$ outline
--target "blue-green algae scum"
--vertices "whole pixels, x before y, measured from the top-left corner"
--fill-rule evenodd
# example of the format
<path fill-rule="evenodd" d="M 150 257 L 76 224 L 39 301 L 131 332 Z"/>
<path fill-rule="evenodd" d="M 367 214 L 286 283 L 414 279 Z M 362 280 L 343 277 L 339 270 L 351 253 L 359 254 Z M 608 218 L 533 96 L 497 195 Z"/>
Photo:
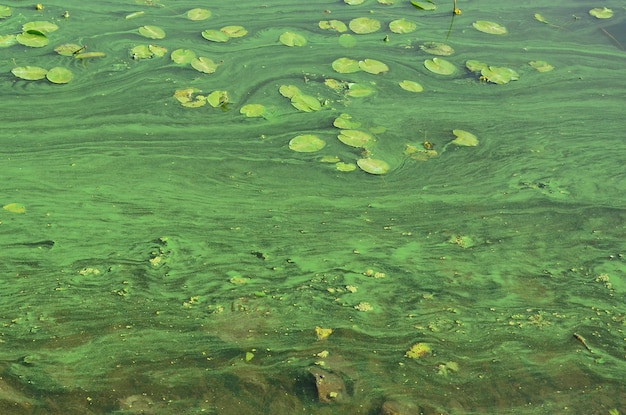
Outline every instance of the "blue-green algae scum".
<path fill-rule="evenodd" d="M 626 9 L 621 1 L 508 2 L 488 0 L 344 0 L 191 1 L 185 0 L 52 1 L 40 4 L 5 0 L 0 7 L 0 150 L 1 154 L 0 231 L 0 413 L 9 415 L 172 414 L 451 414 L 626 414 L 626 195 L 624 92 L 626 88 Z"/>

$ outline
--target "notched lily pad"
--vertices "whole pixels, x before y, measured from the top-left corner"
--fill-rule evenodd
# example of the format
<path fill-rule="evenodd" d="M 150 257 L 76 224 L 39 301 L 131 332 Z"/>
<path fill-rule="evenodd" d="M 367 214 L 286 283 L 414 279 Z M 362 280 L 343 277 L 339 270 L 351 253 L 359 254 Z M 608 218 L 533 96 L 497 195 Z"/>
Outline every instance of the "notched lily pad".
<path fill-rule="evenodd" d="M 421 92 L 424 90 L 423 89 L 422 85 L 414 81 L 406 80 L 404 80 L 399 83 L 400 87 L 405 90 L 411 92 Z"/>
<path fill-rule="evenodd" d="M 349 29 L 348 28 L 346 24 L 338 20 L 323 20 L 318 23 L 319 29 L 334 31 L 341 33 L 345 32 Z"/>
<path fill-rule="evenodd" d="M 229 25 L 231 26 L 226 26 L 221 28 L 220 31 L 226 34 L 228 37 L 233 38 L 239 38 L 244 36 L 247 35 L 248 31 L 242 26 L 234 25 Z"/>
<path fill-rule="evenodd" d="M 423 10 L 431 11 L 436 10 L 437 6 L 433 2 L 429 1 L 418 1 L 412 0 L 411 3 L 414 7 Z"/>
<path fill-rule="evenodd" d="M 425 61 L 424 66 L 430 71 L 437 74 L 444 75 L 451 75 L 456 72 L 456 68 L 453 64 L 446 60 L 441 58 L 434 58 Z"/>
<path fill-rule="evenodd" d="M 224 43 L 222 42 L 226 42 L 231 39 L 230 38 L 227 34 L 218 30 L 208 29 L 209 30 L 204 30 L 201 34 L 203 38 L 210 41 Z"/>
<path fill-rule="evenodd" d="M 16 36 L 12 34 L 8 34 L 10 35 L 0 35 L 0 48 L 4 47 L 8 47 L 13 45 L 17 43 Z"/>
<path fill-rule="evenodd" d="M 384 63 L 377 60 L 371 59 L 365 59 L 358 62 L 359 68 L 364 71 L 371 74 L 380 74 L 389 71 L 389 67 Z"/>
<path fill-rule="evenodd" d="M 191 66 L 198 71 L 204 73 L 211 74 L 215 72 L 219 64 L 215 63 L 212 59 L 205 57 L 199 57 L 191 60 Z"/>
<path fill-rule="evenodd" d="M 83 47 L 79 45 L 75 44 L 64 44 L 58 46 L 54 48 L 54 51 L 63 56 L 72 56 L 78 53 L 83 50 Z"/>
<path fill-rule="evenodd" d="M 196 88 L 191 87 L 189 88 L 182 89 L 174 91 L 174 98 L 179 102 L 185 107 L 194 108 L 204 106 L 207 102 L 206 97 L 198 94 L 202 91 Z"/>
<path fill-rule="evenodd" d="M 165 38 L 165 31 L 159 27 L 158 26 L 146 25 L 147 26 L 143 26 L 138 29 L 139 34 L 147 38 L 154 39 L 161 39 Z"/>
<path fill-rule="evenodd" d="M 286 98 L 290 99 L 299 94 L 301 94 L 301 92 L 299 88 L 293 85 L 281 85 L 279 88 L 279 93 Z"/>
<path fill-rule="evenodd" d="M 488 67 L 488 64 L 475 60 L 467 60 L 466 63 L 466 68 L 471 71 L 474 72 L 480 73 L 483 69 Z"/>
<path fill-rule="evenodd" d="M 12 14 L 11 8 L 7 6 L 1 5 L 0 6 L 0 19 L 8 17 L 10 17 Z"/>
<path fill-rule="evenodd" d="M 247 117 L 261 117 L 265 114 L 266 110 L 266 107 L 260 104 L 247 104 L 243 106 L 242 106 L 239 112 Z"/>
<path fill-rule="evenodd" d="M 444 56 L 449 56 L 454 54 L 454 49 L 450 46 L 446 44 L 439 42 L 425 42 L 419 46 L 421 50 L 425 52 L 433 55 Z"/>
<path fill-rule="evenodd" d="M 599 19 L 606 19 L 611 18 L 614 14 L 613 10 L 606 7 L 602 7 L 604 8 L 594 8 L 588 11 L 590 15 Z"/>
<path fill-rule="evenodd" d="M 353 19 L 349 23 L 349 27 L 351 31 L 357 34 L 366 34 L 373 33 L 379 30 L 381 26 L 380 22 L 378 20 L 366 17 L 362 17 Z"/>
<path fill-rule="evenodd" d="M 497 23 L 489 21 L 477 21 L 472 24 L 474 28 L 482 32 L 490 34 L 495 34 L 502 35 L 507 33 L 507 29 L 503 26 Z"/>
<path fill-rule="evenodd" d="M 348 86 L 348 90 L 345 94 L 351 97 L 365 97 L 373 94 L 376 90 L 371 86 L 366 84 L 356 83 L 350 83 Z"/>
<path fill-rule="evenodd" d="M 339 58 L 332 62 L 332 67 L 336 72 L 341 73 L 352 73 L 356 72 L 361 71 L 360 63 L 356 60 L 343 57 L 345 58 Z"/>
<path fill-rule="evenodd" d="M 73 77 L 73 75 L 71 71 L 65 68 L 61 67 L 54 67 L 49 70 L 46 74 L 46 78 L 51 82 L 57 84 L 65 84 L 71 81 Z"/>
<path fill-rule="evenodd" d="M 27 32 L 33 30 L 46 34 L 58 30 L 58 25 L 50 22 L 44 21 L 34 21 L 26 23 L 22 26 L 22 32 Z"/>
<path fill-rule="evenodd" d="M 25 46 L 34 47 L 42 47 L 46 46 L 49 42 L 47 37 L 44 33 L 34 30 L 30 30 L 30 31 L 18 34 L 16 37 L 17 42 Z"/>
<path fill-rule="evenodd" d="M 190 10 L 187 12 L 187 18 L 193 21 L 200 21 L 205 20 L 212 16 L 210 10 L 206 9 L 199 8 L 195 8 Z"/>
<path fill-rule="evenodd" d="M 455 129 L 452 131 L 456 138 L 450 142 L 459 146 L 477 146 L 479 141 L 475 135 L 467 131 L 459 129 Z"/>
<path fill-rule="evenodd" d="M 171 54 L 171 60 L 178 64 L 189 64 L 192 60 L 196 58 L 196 55 L 194 51 L 187 49 L 175 49 Z"/>
<path fill-rule="evenodd" d="M 539 72 L 546 72 L 551 71 L 555 68 L 554 67 L 545 61 L 530 61 L 528 64 Z"/>
<path fill-rule="evenodd" d="M 356 129 L 360 127 L 362 123 L 355 121 L 351 115 L 345 113 L 341 113 L 334 121 L 333 124 L 336 128 L 345 129 Z"/>
<path fill-rule="evenodd" d="M 45 78 L 46 74 L 47 74 L 48 70 L 40 67 L 32 66 L 25 66 L 21 67 L 14 67 L 11 71 L 16 77 L 27 80 L 39 80 Z"/>
<path fill-rule="evenodd" d="M 504 67 L 489 66 L 482 69 L 481 72 L 481 79 L 497 84 L 505 84 L 511 81 L 520 79 L 517 72 L 510 68 Z"/>
<path fill-rule="evenodd" d="M 220 107 L 224 108 L 230 102 L 228 92 L 223 90 L 217 90 L 210 93 L 207 97 L 207 101 L 213 108 Z"/>
<path fill-rule="evenodd" d="M 310 134 L 306 134 L 297 136 L 290 140 L 289 144 L 289 148 L 294 151 L 299 152 L 305 152 L 305 153 L 318 151 L 325 147 L 326 143 L 321 139 L 315 135 Z"/>
<path fill-rule="evenodd" d="M 307 112 L 311 112 L 320 110 L 321 106 L 320 102 L 314 97 L 309 95 L 303 94 L 295 94 L 291 99 L 291 104 L 297 109 L 301 111 Z"/>
<path fill-rule="evenodd" d="M 403 19 L 398 19 L 391 22 L 390 21 L 389 28 L 392 33 L 403 34 L 414 32 L 416 30 L 417 26 L 415 23 L 406 19 L 402 18 Z"/>
<path fill-rule="evenodd" d="M 296 46 L 300 47 L 306 45 L 307 41 L 302 35 L 292 32 L 285 32 L 280 35 L 279 40 L 284 45 L 291 47 Z"/>
<path fill-rule="evenodd" d="M 390 168 L 389 164 L 382 160 L 369 158 L 357 159 L 357 164 L 361 170 L 371 174 L 378 175 L 384 174 L 388 172 Z"/>
<path fill-rule="evenodd" d="M 366 132 L 358 130 L 348 129 L 343 129 L 337 137 L 341 142 L 349 146 L 359 148 L 366 147 L 371 144 L 375 141 L 373 136 Z"/>

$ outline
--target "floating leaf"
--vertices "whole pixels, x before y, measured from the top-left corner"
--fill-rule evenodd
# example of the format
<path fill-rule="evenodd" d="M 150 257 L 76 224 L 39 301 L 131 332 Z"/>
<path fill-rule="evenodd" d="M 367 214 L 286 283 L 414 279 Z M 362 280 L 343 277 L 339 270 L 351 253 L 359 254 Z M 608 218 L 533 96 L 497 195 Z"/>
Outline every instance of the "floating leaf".
<path fill-rule="evenodd" d="M 338 20 L 323 20 L 318 23 L 318 25 L 321 29 L 335 31 L 341 33 L 345 32 L 349 29 L 348 28 L 345 23 L 342 22 Z"/>
<path fill-rule="evenodd" d="M 505 27 L 493 22 L 487 21 L 477 21 L 473 23 L 473 27 L 482 32 L 490 34 L 496 34 L 501 35 L 507 33 L 507 29 Z"/>
<path fill-rule="evenodd" d="M 325 141 L 314 135 L 307 134 L 305 135 L 300 135 L 290 140 L 289 144 L 289 148 L 294 151 L 299 152 L 315 152 L 320 150 L 325 147 L 326 144 Z"/>
<path fill-rule="evenodd" d="M 186 49 L 175 49 L 171 54 L 171 60 L 178 64 L 189 64 L 192 60 L 196 58 L 196 54 L 192 50 Z"/>
<path fill-rule="evenodd" d="M 130 52 L 133 59 L 148 59 L 153 57 L 153 52 L 150 50 L 149 45 L 138 45 L 134 47 L 133 47 Z M 77 58 L 83 54 L 79 54 L 75 56 L 77 57 Z"/>
<path fill-rule="evenodd" d="M 394 33 L 401 34 L 410 33 L 416 30 L 417 26 L 415 23 L 403 18 L 404 19 L 393 20 L 395 21 L 390 22 L 389 26 L 390 30 Z"/>
<path fill-rule="evenodd" d="M 332 62 L 332 67 L 336 72 L 341 73 L 352 73 L 356 72 L 361 71 L 359 62 L 353 59 L 347 58 L 339 58 Z"/>
<path fill-rule="evenodd" d="M 470 60 L 466 61 L 466 68 L 473 72 L 478 72 L 483 71 L 481 70 L 488 67 L 488 65 L 487 64 L 476 60 Z"/>
<path fill-rule="evenodd" d="M 220 31 L 221 31 L 231 38 L 239 38 L 244 36 L 248 33 L 247 30 L 242 26 L 232 25 L 230 26 L 226 26 L 221 28 Z"/>
<path fill-rule="evenodd" d="M 420 343 L 413 344 L 410 348 L 405 354 L 405 356 L 412 359 L 416 359 L 424 357 L 431 353 L 431 349 L 429 345 L 425 343 Z"/>
<path fill-rule="evenodd" d="M 456 129 L 452 131 L 456 137 L 451 143 L 461 146 L 478 146 L 478 141 L 477 137 L 473 134 L 467 131 L 459 129 Z"/>
<path fill-rule="evenodd" d="M 389 67 L 384 63 L 377 60 L 371 59 L 366 59 L 358 62 L 359 68 L 368 73 L 373 74 L 378 74 L 383 73 L 389 71 Z"/>
<path fill-rule="evenodd" d="M 227 42 L 230 38 L 226 33 L 222 32 L 223 31 L 208 29 L 210 30 L 206 30 L 201 33 L 202 37 L 206 39 L 207 40 L 215 42 Z"/>
<path fill-rule="evenodd" d="M 143 15 L 146 13 L 143 11 L 138 11 L 129 14 L 125 16 L 125 19 L 130 20 L 128 19 L 132 19 Z"/>
<path fill-rule="evenodd" d="M 546 24 L 550 24 L 541 14 L 537 13 L 535 13 L 534 16 L 535 20 L 536 20 L 542 23 Z"/>
<path fill-rule="evenodd" d="M 83 53 L 79 53 L 75 55 L 76 60 L 77 59 L 80 59 L 97 58 L 106 56 L 106 54 L 102 52 L 87 52 Z"/>
<path fill-rule="evenodd" d="M 366 147 L 374 142 L 374 137 L 370 134 L 366 132 L 358 130 L 349 129 L 345 129 L 336 137 L 343 143 L 349 146 L 359 148 Z"/>
<path fill-rule="evenodd" d="M 344 3 L 350 5 L 359 5 L 363 3 L 365 1 L 363 0 L 344 0 Z"/>
<path fill-rule="evenodd" d="M 444 56 L 449 56 L 454 54 L 454 49 L 450 46 L 440 42 L 425 42 L 420 45 L 420 49 L 425 52 L 433 55 Z"/>
<path fill-rule="evenodd" d="M 555 68 L 554 67 L 545 61 L 530 61 L 529 64 L 531 66 L 535 69 L 540 72 L 546 72 L 551 71 Z"/>
<path fill-rule="evenodd" d="M 352 32 L 359 34 L 367 34 L 375 32 L 379 30 L 381 26 L 380 22 L 378 20 L 366 17 L 362 17 L 353 19 L 349 23 L 349 27 Z"/>
<path fill-rule="evenodd" d="M 412 0 L 411 3 L 414 7 L 418 8 L 418 9 L 431 11 L 436 9 L 437 7 L 434 3 L 430 2 L 431 1 L 425 2 Z"/>
<path fill-rule="evenodd" d="M 161 57 L 165 56 L 166 52 L 167 54 L 167 49 L 163 47 L 155 45 L 149 45 L 148 47 L 150 51 L 155 55 L 153 56 Z"/>
<path fill-rule="evenodd" d="M 281 43 L 287 46 L 293 47 L 294 46 L 303 46 L 307 44 L 306 39 L 302 35 L 291 32 L 285 32 L 280 35 L 279 39 Z"/>
<path fill-rule="evenodd" d="M 602 7 L 604 8 L 594 8 L 588 11 L 590 15 L 599 19 L 607 19 L 612 17 L 614 13 L 613 10 L 606 7 Z"/>
<path fill-rule="evenodd" d="M 365 97 L 371 95 L 376 91 L 371 86 L 364 84 L 355 83 L 351 83 L 348 87 L 348 92 L 347 90 L 346 95 L 353 97 Z"/>
<path fill-rule="evenodd" d="M 25 66 L 23 67 L 17 67 L 12 69 L 11 71 L 16 77 L 27 80 L 37 80 L 45 78 L 47 70 L 43 68 L 34 66 Z"/>
<path fill-rule="evenodd" d="M 369 158 L 357 159 L 357 165 L 364 171 L 371 174 L 378 175 L 387 173 L 390 169 L 390 166 L 384 161 L 376 159 Z"/>
<path fill-rule="evenodd" d="M 34 21 L 32 22 L 25 23 L 22 27 L 23 32 L 27 32 L 33 30 L 46 34 L 58 30 L 58 25 L 50 22 L 44 21 Z"/>
<path fill-rule="evenodd" d="M 14 213 L 25 213 L 26 210 L 24 205 L 17 203 L 10 203 L 3 206 L 3 209 L 9 212 Z"/>
<path fill-rule="evenodd" d="M 513 80 L 519 79 L 519 75 L 513 69 L 502 67 L 489 66 L 481 70 L 481 74 L 484 79 L 490 82 L 498 84 L 505 84 Z"/>
<path fill-rule="evenodd" d="M 215 72 L 218 66 L 214 61 L 209 58 L 205 57 L 198 57 L 191 60 L 191 66 L 198 71 L 205 73 L 210 74 Z"/>
<path fill-rule="evenodd" d="M 205 97 L 201 95 L 195 95 L 201 91 L 200 89 L 194 88 L 184 88 L 186 89 L 176 90 L 173 95 L 183 106 L 192 108 L 199 107 L 204 105 L 208 102 Z"/>
<path fill-rule="evenodd" d="M 57 84 L 64 84 L 70 82 L 73 77 L 73 75 L 71 71 L 65 68 L 61 67 L 54 67 L 47 72 L 46 77 L 50 82 Z"/>
<path fill-rule="evenodd" d="M 437 74 L 444 75 L 450 75 L 455 74 L 456 68 L 453 64 L 448 61 L 441 58 L 434 58 L 431 60 L 429 59 L 424 62 L 424 66 L 430 71 Z"/>
<path fill-rule="evenodd" d="M 319 101 L 315 97 L 303 94 L 295 94 L 291 99 L 291 104 L 297 109 L 306 112 L 310 112 L 317 111 L 321 109 L 321 105 Z"/>
<path fill-rule="evenodd" d="M 215 108 L 219 106 L 223 107 L 224 105 L 229 103 L 229 100 L 227 91 L 217 90 L 212 92 L 207 96 L 207 101 L 211 106 Z"/>
<path fill-rule="evenodd" d="M 355 46 L 356 46 L 357 42 L 356 38 L 350 34 L 341 34 L 338 39 L 338 43 L 342 46 L 346 48 L 351 48 Z"/>
<path fill-rule="evenodd" d="M 299 88 L 293 85 L 281 85 L 279 88 L 279 93 L 283 96 L 290 99 L 297 95 L 301 94 L 301 92 Z"/>
<path fill-rule="evenodd" d="M 412 92 L 421 92 L 423 91 L 423 87 L 419 83 L 412 81 L 406 80 L 402 80 L 399 84 L 401 88 L 407 91 Z"/>
<path fill-rule="evenodd" d="M 11 8 L 7 6 L 1 5 L 0 6 L 0 18 L 3 18 L 10 17 L 12 14 Z"/>
<path fill-rule="evenodd" d="M 248 104 L 243 106 L 242 106 L 240 110 L 240 113 L 248 117 L 262 117 L 266 111 L 266 107 L 260 104 Z"/>
<path fill-rule="evenodd" d="M 8 34 L 10 35 L 0 35 L 0 47 L 8 47 L 13 45 L 17 43 L 16 36 L 12 34 Z"/>
<path fill-rule="evenodd" d="M 335 164 L 336 170 L 343 172 L 348 172 L 356 170 L 357 166 L 355 164 L 342 162 L 340 161 Z"/>
<path fill-rule="evenodd" d="M 334 120 L 333 124 L 336 128 L 345 129 L 355 129 L 360 127 L 361 123 L 353 120 L 352 116 L 343 112 L 342 114 Z"/>
<path fill-rule="evenodd" d="M 187 13 L 187 18 L 194 21 L 198 21 L 205 20 L 212 16 L 210 10 L 199 8 L 195 8 L 190 10 Z"/>
<path fill-rule="evenodd" d="M 154 39 L 161 39 L 165 38 L 165 34 L 164 30 L 156 26 L 148 25 L 144 26 L 143 26 L 138 29 L 140 35 L 141 35 L 147 38 Z"/>
<path fill-rule="evenodd" d="M 54 48 L 54 51 L 63 56 L 72 56 L 84 49 L 80 45 L 74 44 L 64 44 L 58 46 Z"/>
<path fill-rule="evenodd" d="M 46 46 L 49 42 L 47 37 L 42 32 L 31 30 L 31 31 L 18 34 L 16 37 L 16 41 L 25 46 L 34 47 L 42 47 Z"/>

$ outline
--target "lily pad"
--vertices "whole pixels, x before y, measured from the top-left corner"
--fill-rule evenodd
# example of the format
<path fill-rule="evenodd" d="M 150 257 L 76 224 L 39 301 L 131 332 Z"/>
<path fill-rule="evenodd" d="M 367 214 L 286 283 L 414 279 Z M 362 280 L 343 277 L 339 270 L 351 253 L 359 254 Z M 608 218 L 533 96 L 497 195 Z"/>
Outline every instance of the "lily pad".
<path fill-rule="evenodd" d="M 371 174 L 378 175 L 384 174 L 388 172 L 390 168 L 389 164 L 382 160 L 375 159 L 369 158 L 357 159 L 357 165 L 364 171 Z"/>
<path fill-rule="evenodd" d="M 71 81 L 73 77 L 73 75 L 71 71 L 65 68 L 61 67 L 54 67 L 49 70 L 46 74 L 46 78 L 51 82 L 57 84 L 65 84 Z"/>
<path fill-rule="evenodd" d="M 221 28 L 220 31 L 224 33 L 231 38 L 239 38 L 245 36 L 248 32 L 243 26 L 233 25 L 229 25 L 231 26 L 226 26 Z"/>
<path fill-rule="evenodd" d="M 196 8 L 189 10 L 187 13 L 187 18 L 194 21 L 200 21 L 208 19 L 211 15 L 211 11 L 207 9 L 197 8 Z"/>
<path fill-rule="evenodd" d="M 481 70 L 481 74 L 484 79 L 490 82 L 498 84 L 505 84 L 513 80 L 518 80 L 519 76 L 516 71 L 510 68 L 504 67 L 490 66 Z"/>
<path fill-rule="evenodd" d="M 217 30 L 210 29 L 206 30 L 201 33 L 202 37 L 206 39 L 207 40 L 215 42 L 226 42 L 231 39 L 230 38 L 227 34 L 223 32 L 218 30 Z"/>
<path fill-rule="evenodd" d="M 345 129 L 336 137 L 343 143 L 349 146 L 359 148 L 366 147 L 374 142 L 374 137 L 370 134 L 366 132 L 358 130 L 349 129 Z"/>
<path fill-rule="evenodd" d="M 281 43 L 285 45 L 290 47 L 297 46 L 304 46 L 307 42 L 303 35 L 291 32 L 285 32 L 280 35 L 279 39 Z"/>
<path fill-rule="evenodd" d="M 293 85 L 281 85 L 279 88 L 279 93 L 286 98 L 290 99 L 299 94 L 301 94 L 301 92 L 299 88 Z"/>
<path fill-rule="evenodd" d="M 3 18 L 10 17 L 12 14 L 11 8 L 7 6 L 1 5 L 0 6 L 0 18 Z"/>
<path fill-rule="evenodd" d="M 202 95 L 198 95 L 202 90 L 195 88 L 190 88 L 176 90 L 173 96 L 185 107 L 194 108 L 202 106 L 206 104 L 207 102 L 206 98 Z"/>
<path fill-rule="evenodd" d="M 75 55 L 76 60 L 77 59 L 86 59 L 104 57 L 107 55 L 103 52 L 85 52 L 83 53 L 79 53 Z"/>
<path fill-rule="evenodd" d="M 350 5 L 359 5 L 363 3 L 365 1 L 363 0 L 344 0 L 344 3 Z"/>
<path fill-rule="evenodd" d="M 372 18 L 362 17 L 353 19 L 349 23 L 349 27 L 351 31 L 357 34 L 366 34 L 373 33 L 379 30 L 382 24 L 377 20 Z"/>
<path fill-rule="evenodd" d="M 482 32 L 490 34 L 496 34 L 501 35 L 507 33 L 507 29 L 503 26 L 497 23 L 489 21 L 477 21 L 473 23 L 473 27 Z"/>
<path fill-rule="evenodd" d="M 260 104 L 247 104 L 243 106 L 242 106 L 240 110 L 240 113 L 248 117 L 262 117 L 266 111 L 266 107 Z"/>
<path fill-rule="evenodd" d="M 335 166 L 336 170 L 343 172 L 348 172 L 356 170 L 357 166 L 355 164 L 351 163 L 347 163 L 339 161 L 340 162 L 335 163 Z"/>
<path fill-rule="evenodd" d="M 207 97 L 207 102 L 214 108 L 218 107 L 222 107 L 230 102 L 229 100 L 227 91 L 221 90 L 217 90 L 210 93 Z"/>
<path fill-rule="evenodd" d="M 422 85 L 414 81 L 406 80 L 404 80 L 399 83 L 400 87 L 405 90 L 411 92 L 421 92 L 424 90 L 423 89 Z"/>
<path fill-rule="evenodd" d="M 8 34 L 10 35 L 0 35 L 0 47 L 8 47 L 13 45 L 17 43 L 16 36 L 12 34 Z"/>
<path fill-rule="evenodd" d="M 198 71 L 204 73 L 211 74 L 215 72 L 218 66 L 219 65 L 209 58 L 205 57 L 199 57 L 191 60 L 191 66 Z"/>
<path fill-rule="evenodd" d="M 9 212 L 14 213 L 25 213 L 26 209 L 25 206 L 19 203 L 10 203 L 3 206 L 3 209 Z"/>
<path fill-rule="evenodd" d="M 546 72 L 551 71 L 555 68 L 554 67 L 545 61 L 531 61 L 530 60 L 529 65 L 535 69 L 540 72 Z"/>
<path fill-rule="evenodd" d="M 436 9 L 437 8 L 436 4 L 433 3 L 429 1 L 427 2 L 411 0 L 411 4 L 415 7 L 422 10 L 432 11 Z"/>
<path fill-rule="evenodd" d="M 58 25 L 50 22 L 44 21 L 34 21 L 25 23 L 22 27 L 22 32 L 27 32 L 33 30 L 41 32 L 45 34 L 53 32 L 58 30 Z"/>
<path fill-rule="evenodd" d="M 441 58 L 434 58 L 425 61 L 424 66 L 430 71 L 437 74 L 444 75 L 451 75 L 456 72 L 456 68 L 453 64 L 446 60 Z"/>
<path fill-rule="evenodd" d="M 341 73 L 352 73 L 356 72 L 361 71 L 360 63 L 356 60 L 348 58 L 339 58 L 332 62 L 332 67 L 336 72 Z"/>
<path fill-rule="evenodd" d="M 138 45 L 134 47 L 133 47 L 130 52 L 132 58 L 135 59 L 148 59 L 153 57 L 154 55 L 152 51 L 150 50 L 149 45 Z M 79 54 L 75 56 L 78 58 L 82 54 Z"/>
<path fill-rule="evenodd" d="M 444 56 L 449 56 L 454 54 L 454 49 L 450 46 L 446 44 L 439 42 L 425 42 L 420 45 L 420 49 L 425 52 L 433 55 Z"/>
<path fill-rule="evenodd" d="M 138 11 L 129 14 L 124 17 L 128 20 L 136 18 L 145 14 L 145 12 L 143 11 Z"/>
<path fill-rule="evenodd" d="M 346 113 L 342 113 L 334 120 L 333 124 L 336 128 L 345 129 L 355 129 L 360 127 L 361 123 L 357 121 L 354 121 L 352 116 Z"/>
<path fill-rule="evenodd" d="M 149 45 L 148 47 L 150 51 L 155 55 L 153 56 L 161 57 L 165 56 L 166 52 L 167 54 L 167 49 L 163 47 L 156 45 Z"/>
<path fill-rule="evenodd" d="M 345 34 L 340 35 L 338 39 L 338 43 L 342 46 L 346 48 L 351 48 L 355 46 L 356 46 L 357 42 L 356 38 L 352 35 L 347 33 L 343 33 Z"/>
<path fill-rule="evenodd" d="M 452 132 L 456 137 L 451 143 L 461 146 L 478 146 L 478 141 L 477 137 L 473 134 L 467 131 L 459 129 L 454 129 Z"/>
<path fill-rule="evenodd" d="M 468 60 L 467 62 L 466 60 L 466 65 L 467 69 L 473 72 L 481 72 L 482 70 L 483 69 L 488 67 L 488 64 L 475 60 Z"/>
<path fill-rule="evenodd" d="M 154 39 L 161 39 L 165 38 L 165 34 L 164 30 L 157 26 L 147 25 L 143 26 L 138 29 L 140 35 L 141 35 L 147 38 Z"/>
<path fill-rule="evenodd" d="M 323 20 L 318 23 L 319 29 L 335 31 L 341 33 L 345 32 L 349 29 L 348 28 L 346 24 L 338 20 Z"/>
<path fill-rule="evenodd" d="M 186 49 L 175 49 L 171 54 L 171 60 L 178 64 L 189 64 L 192 60 L 196 58 L 196 54 L 192 50 Z"/>
<path fill-rule="evenodd" d="M 594 8 L 588 11 L 590 15 L 599 19 L 606 19 L 611 18 L 614 14 L 613 10 L 606 7 L 602 7 L 604 8 Z"/>
<path fill-rule="evenodd" d="M 18 34 L 16 37 L 17 42 L 25 46 L 34 47 L 43 47 L 47 45 L 49 41 L 45 34 L 39 31 L 31 30 L 31 31 Z"/>
<path fill-rule="evenodd" d="M 351 97 L 365 97 L 370 95 L 375 92 L 374 88 L 369 85 L 357 83 L 351 83 L 348 87 L 347 95 Z"/>
<path fill-rule="evenodd" d="M 48 71 L 44 68 L 33 66 L 25 66 L 23 67 L 17 67 L 12 69 L 11 71 L 16 77 L 27 80 L 39 80 L 45 78 Z"/>
<path fill-rule="evenodd" d="M 383 73 L 389 71 L 389 67 L 385 64 L 377 60 L 371 59 L 366 59 L 358 62 L 359 68 L 364 71 L 371 74 L 378 74 Z"/>
<path fill-rule="evenodd" d="M 290 140 L 289 144 L 289 148 L 294 151 L 299 152 L 305 152 L 305 153 L 318 151 L 325 147 L 326 143 L 321 139 L 315 135 L 306 134 L 297 136 Z"/>
<path fill-rule="evenodd" d="M 75 44 L 64 44 L 58 46 L 54 48 L 54 51 L 63 56 L 72 56 L 83 50 L 83 47 L 79 45 Z"/>
<path fill-rule="evenodd" d="M 396 20 L 392 21 L 389 25 L 389 29 L 394 33 L 401 34 L 410 33 L 415 31 L 417 27 L 415 23 L 403 18 Z"/>
<path fill-rule="evenodd" d="M 321 109 L 321 105 L 319 101 L 315 97 L 308 95 L 300 93 L 295 95 L 291 99 L 291 104 L 298 110 L 306 112 L 310 112 L 317 111 Z"/>

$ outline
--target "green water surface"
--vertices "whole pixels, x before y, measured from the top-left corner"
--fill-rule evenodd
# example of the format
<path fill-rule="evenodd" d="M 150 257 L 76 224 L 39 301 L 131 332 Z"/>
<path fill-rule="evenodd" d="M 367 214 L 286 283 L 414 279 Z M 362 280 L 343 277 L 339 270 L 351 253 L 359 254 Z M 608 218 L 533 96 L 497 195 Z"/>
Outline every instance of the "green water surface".
<path fill-rule="evenodd" d="M 404 0 L 349 5 L 340 0 L 195 1 L 183 0 L 51 1 L 39 10 L 24 1 L 5 1 L 12 14 L 0 20 L 0 36 L 18 35 L 27 21 L 55 22 L 47 46 L 35 48 L 8 42 L 0 50 L 0 206 L 0 405 L 1 414 L 379 414 L 386 401 L 403 409 L 397 414 L 626 414 L 626 262 L 626 174 L 625 170 L 626 10 L 622 1 L 457 1 L 462 13 L 452 19 L 452 2 L 437 0 L 437 11 L 419 10 Z M 369 35 L 344 32 L 354 44 L 346 48 L 339 32 L 319 28 L 319 21 L 335 19 L 347 24 L 360 16 L 378 20 L 382 27 Z M 362 149 L 343 144 L 332 121 L 345 112 L 376 140 Z M 425 68 L 423 61 L 434 58 L 419 48 L 428 41 L 446 42 L 456 53 L 442 57 L 457 66 L 454 75 L 436 75 Z M 18 79 L 10 70 L 26 66 L 69 68 L 74 78 L 67 84 Z M 320 402 L 312 367 L 340 377 L 347 391 L 340 401 Z M 520 79 L 501 86 L 465 69 L 467 59 L 515 70 Z M 381 60 L 390 70 L 380 74 L 335 72 L 331 62 L 341 58 Z M 188 49 L 219 64 L 214 74 L 203 73 L 169 58 L 175 49 Z M 226 90 L 223 106 L 184 107 L 173 94 L 194 87 L 192 98 Z M 279 92 L 280 85 L 292 85 L 321 104 L 318 111 L 301 111 Z M 336 161 L 351 165 L 367 157 L 388 163 L 387 174 L 337 170 Z M 322 150 L 305 154 L 289 149 L 291 138 L 312 133 L 327 143 Z M 200 32 L 240 24 L 248 34 L 220 43 L 205 40 Z M 85 59 L 58 55 L 53 48 L 70 42 L 106 56 Z M 165 47 L 165 55 L 138 60 L 132 49 L 139 45 Z M 451 145 L 455 128 L 476 134 L 478 146 Z M 506 26 L 506 35 L 486 34 L 471 25 L 480 19 Z M 390 32 L 389 22 L 403 18 L 418 25 L 413 33 Z M 278 40 L 286 30 L 303 36 L 307 45 L 287 47 Z M 145 24 L 164 29 L 164 39 L 148 39 L 137 32 Z M 246 104 L 262 104 L 266 110 L 263 117 L 248 117 L 239 111 Z M 587 13 L 593 7 L 611 7 L 615 16 L 600 20 Z M 192 8 L 210 9 L 210 18 L 193 22 L 186 14 Z M 348 95 L 352 84 L 369 86 L 373 94 L 362 98 Z M 405 79 L 420 83 L 423 92 L 406 92 L 398 84 Z M 416 359 L 405 355 L 418 342 L 431 350 Z M 555 69 L 539 73 L 529 61 L 547 61 Z M 327 338 L 319 339 L 315 327 L 334 330 Z M 537 12 L 551 24 L 535 20 Z"/>

